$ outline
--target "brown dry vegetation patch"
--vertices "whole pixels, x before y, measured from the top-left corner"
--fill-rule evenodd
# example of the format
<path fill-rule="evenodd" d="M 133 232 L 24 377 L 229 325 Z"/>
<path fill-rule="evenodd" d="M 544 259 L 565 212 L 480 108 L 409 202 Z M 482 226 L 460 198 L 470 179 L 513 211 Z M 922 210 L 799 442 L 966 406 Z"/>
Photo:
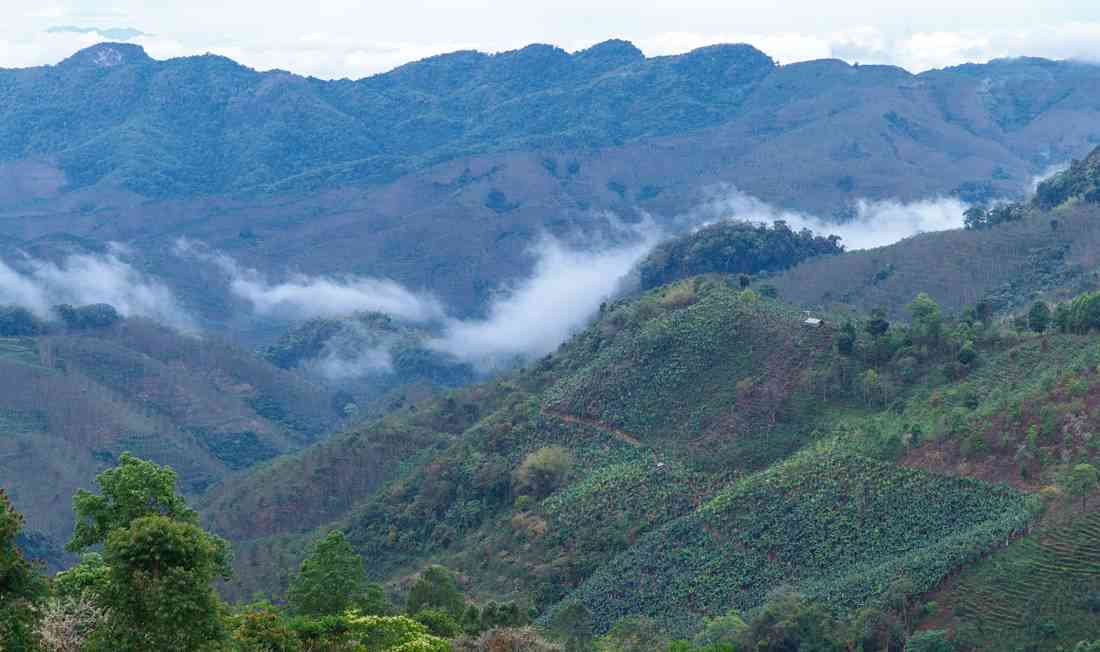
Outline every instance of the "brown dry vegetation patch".
<path fill-rule="evenodd" d="M 901 460 L 901 466 L 920 469 L 938 474 L 967 477 L 989 482 L 1003 482 L 1024 491 L 1032 492 L 1040 490 L 1040 484 L 1032 479 L 1022 478 L 1017 465 L 1009 458 L 994 453 L 981 459 L 966 459 L 961 455 L 958 442 L 941 440 L 923 445 L 908 452 Z"/>

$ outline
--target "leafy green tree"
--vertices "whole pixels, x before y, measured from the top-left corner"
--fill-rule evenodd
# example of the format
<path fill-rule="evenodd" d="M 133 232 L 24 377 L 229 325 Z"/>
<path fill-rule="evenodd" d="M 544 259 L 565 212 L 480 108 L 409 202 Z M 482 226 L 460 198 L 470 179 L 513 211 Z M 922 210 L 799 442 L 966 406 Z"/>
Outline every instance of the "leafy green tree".
<path fill-rule="evenodd" d="M 457 620 L 449 613 L 443 610 L 435 608 L 428 608 L 420 611 L 413 615 L 413 619 L 425 626 L 430 634 L 444 638 L 452 638 L 460 634 L 461 628 Z"/>
<path fill-rule="evenodd" d="M 890 323 L 886 318 L 886 312 L 879 307 L 871 311 L 870 318 L 866 323 L 865 328 L 866 332 L 873 337 L 880 337 L 886 334 L 889 329 Z"/>
<path fill-rule="evenodd" d="M 1058 304 L 1055 309 L 1053 319 L 1055 325 L 1060 332 L 1065 333 L 1070 332 L 1072 323 L 1072 314 L 1069 306 L 1065 304 Z"/>
<path fill-rule="evenodd" d="M 121 321 L 122 317 L 112 305 L 103 303 L 74 307 L 67 304 L 56 306 L 54 310 L 69 329 L 77 330 L 107 328 Z"/>
<path fill-rule="evenodd" d="M 850 322 L 846 322 L 841 328 L 836 338 L 836 344 L 838 352 L 843 355 L 848 356 L 852 355 L 854 351 L 857 338 L 855 326 Z"/>
<path fill-rule="evenodd" d="M 122 652 L 154 650 L 219 650 L 225 635 L 221 603 L 211 584 L 216 578 L 229 576 L 228 547 L 225 541 L 207 533 L 193 523 L 180 521 L 161 515 L 141 516 L 131 521 L 128 527 L 114 529 L 108 533 L 104 556 L 109 572 L 107 583 L 98 592 L 97 603 L 107 611 L 106 621 L 92 635 L 92 648 L 98 650 L 116 650 Z"/>
<path fill-rule="evenodd" d="M 735 645 L 748 629 L 748 625 L 734 609 L 724 615 L 707 620 L 702 629 L 695 637 L 693 641 L 695 646 L 704 648 L 722 645 Z"/>
<path fill-rule="evenodd" d="M 304 645 L 284 615 L 270 603 L 249 604 L 229 618 L 232 641 L 241 652 L 302 652 Z"/>
<path fill-rule="evenodd" d="M 1095 467 L 1087 463 L 1083 463 L 1075 466 L 1071 470 L 1067 479 L 1067 489 L 1069 494 L 1074 497 L 1080 497 L 1082 502 L 1082 509 L 1085 509 L 1088 496 L 1095 491 L 1100 480 L 1100 474 Z"/>
<path fill-rule="evenodd" d="M 466 607 L 460 620 L 460 624 L 464 632 L 470 635 L 476 635 L 482 631 L 481 610 L 474 604 L 469 604 Z"/>
<path fill-rule="evenodd" d="M 21 336 L 32 336 L 41 334 L 46 331 L 46 326 L 27 309 L 19 306 L 7 305 L 0 307 L 0 336 L 10 337 Z"/>
<path fill-rule="evenodd" d="M 363 598 L 366 591 L 366 577 L 363 562 L 340 530 L 333 530 L 315 544 L 311 552 L 301 564 L 298 573 L 291 581 L 287 595 L 288 604 L 294 613 L 306 615 L 336 615 L 344 612 Z"/>
<path fill-rule="evenodd" d="M 425 570 L 411 588 L 407 598 L 406 611 L 411 614 L 415 614 L 426 608 L 435 608 L 443 610 L 457 620 L 461 618 L 464 610 L 464 599 L 458 588 L 454 574 L 445 567 L 438 565 L 432 565 Z"/>
<path fill-rule="evenodd" d="M 967 229 L 976 230 L 985 228 L 989 225 L 988 220 L 987 209 L 982 206 L 973 206 L 964 211 L 964 227 Z"/>
<path fill-rule="evenodd" d="M 550 623 L 550 628 L 558 637 L 564 641 L 567 652 L 577 652 L 590 649 L 594 628 L 593 618 L 589 610 L 580 602 L 570 602 L 554 614 Z"/>
<path fill-rule="evenodd" d="M 853 649 L 857 649 L 863 652 L 892 652 L 901 649 L 905 641 L 906 633 L 903 625 L 893 613 L 873 608 L 864 608 L 855 613 L 850 626 L 850 639 Z"/>
<path fill-rule="evenodd" d="M 972 341 L 966 341 L 960 349 L 957 358 L 960 364 L 969 366 L 977 359 L 978 355 Z"/>
<path fill-rule="evenodd" d="M 182 497 L 176 493 L 178 477 L 169 466 L 160 466 L 127 453 L 120 455 L 119 465 L 97 475 L 96 480 L 102 495 L 95 495 L 79 489 L 73 499 L 73 508 L 77 521 L 73 537 L 66 547 L 70 552 L 80 552 L 90 547 L 105 543 L 111 530 L 128 528 L 132 521 L 145 516 L 160 515 L 176 521 L 198 524 L 198 514 L 188 507 Z"/>
<path fill-rule="evenodd" d="M 23 518 L 14 508 L 4 491 L 0 489 L 0 650 L 7 652 L 29 652 L 38 648 L 34 628 L 37 617 L 37 607 L 47 594 L 45 580 L 25 558 L 15 542 L 22 527 Z"/>
<path fill-rule="evenodd" d="M 1028 315 L 1028 326 L 1033 332 L 1040 333 L 1045 332 L 1048 328 L 1052 319 L 1050 308 L 1045 302 L 1039 301 L 1035 301 L 1029 310 Z"/>
<path fill-rule="evenodd" d="M 921 291 L 909 305 L 908 309 L 913 319 L 913 325 L 916 337 L 928 345 L 936 345 L 941 340 L 943 324 L 940 307 L 928 294 Z"/>
<path fill-rule="evenodd" d="M 741 639 L 741 643 L 746 649 L 758 652 L 840 652 L 844 647 L 837 630 L 837 625 L 828 611 L 818 604 L 808 602 L 797 594 L 788 594 L 767 604 L 754 615 Z"/>

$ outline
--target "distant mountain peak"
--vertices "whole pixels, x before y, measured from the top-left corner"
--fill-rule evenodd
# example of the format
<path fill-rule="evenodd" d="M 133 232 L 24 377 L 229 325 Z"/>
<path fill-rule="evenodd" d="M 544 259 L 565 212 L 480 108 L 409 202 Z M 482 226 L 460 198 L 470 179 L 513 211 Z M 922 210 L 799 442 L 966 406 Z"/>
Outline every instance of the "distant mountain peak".
<path fill-rule="evenodd" d="M 619 64 L 631 63 L 645 59 L 645 54 L 630 41 L 619 39 L 611 39 L 596 44 L 575 54 L 578 59 L 589 61 L 596 61 L 613 62 Z"/>
<path fill-rule="evenodd" d="M 130 64 L 147 62 L 152 60 L 141 46 L 133 44 L 112 42 L 104 42 L 82 49 L 63 61 L 58 65 L 100 68 L 110 68 Z"/>

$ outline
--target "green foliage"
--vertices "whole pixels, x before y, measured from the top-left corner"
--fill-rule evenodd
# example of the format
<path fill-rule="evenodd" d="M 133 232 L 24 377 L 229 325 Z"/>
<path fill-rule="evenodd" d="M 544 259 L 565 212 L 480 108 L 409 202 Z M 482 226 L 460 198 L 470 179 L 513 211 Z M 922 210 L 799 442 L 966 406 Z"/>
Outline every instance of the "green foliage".
<path fill-rule="evenodd" d="M 837 625 L 829 611 L 819 604 L 807 601 L 797 594 L 788 594 L 770 602 L 754 614 L 741 636 L 745 649 L 761 652 L 840 652 L 844 650 Z"/>
<path fill-rule="evenodd" d="M 1049 307 L 1044 301 L 1035 301 L 1032 305 L 1028 313 L 1028 326 L 1033 332 L 1042 333 L 1046 331 L 1050 324 L 1052 317 Z"/>
<path fill-rule="evenodd" d="M 443 638 L 454 638 L 460 633 L 461 628 L 457 620 L 449 613 L 441 609 L 433 608 L 423 609 L 412 616 L 414 620 L 423 625 L 427 628 L 428 633 Z"/>
<path fill-rule="evenodd" d="M 1078 199 L 1093 203 L 1100 202 L 1100 151 L 1100 147 L 1092 151 L 1085 159 L 1073 162 L 1069 168 L 1040 183 L 1033 201 L 1036 206 L 1042 209 L 1051 209 L 1065 204 L 1073 200 Z"/>
<path fill-rule="evenodd" d="M 111 530 L 128 528 L 133 520 L 146 516 L 159 515 L 187 523 L 197 523 L 197 515 L 176 492 L 177 476 L 171 468 L 140 459 L 128 453 L 120 455 L 118 466 L 106 470 L 95 477 L 102 495 L 95 495 L 81 489 L 73 498 L 73 508 L 77 521 L 73 536 L 66 549 L 78 553 L 94 545 L 105 543 Z"/>
<path fill-rule="evenodd" d="M 1084 463 L 1073 466 L 1068 475 L 1066 481 L 1067 490 L 1070 496 L 1081 498 L 1081 504 L 1083 510 L 1085 508 L 1087 497 L 1097 489 L 1098 484 L 1100 484 L 1100 474 L 1092 464 Z"/>
<path fill-rule="evenodd" d="M 15 652 L 32 652 L 37 649 L 37 637 L 34 628 L 38 615 L 37 608 L 47 593 L 45 581 L 36 568 L 24 558 L 22 553 L 16 545 L 16 538 L 22 528 L 23 518 L 14 508 L 4 491 L 0 488 L 0 650 Z"/>
<path fill-rule="evenodd" d="M 445 567 L 438 565 L 432 565 L 425 569 L 410 589 L 406 604 L 406 611 L 414 615 L 425 609 L 438 609 L 444 611 L 457 621 L 462 618 L 464 610 L 464 599 L 458 588 L 454 574 Z"/>
<path fill-rule="evenodd" d="M 905 623 L 897 617 L 898 610 L 904 615 L 908 610 L 908 604 L 892 604 L 891 590 L 883 598 L 889 610 L 870 607 L 857 610 L 848 625 L 848 640 L 855 643 L 855 648 L 863 652 L 889 652 L 898 650 L 904 645 L 906 634 Z M 907 602 L 909 596 L 902 592 L 898 597 Z"/>
<path fill-rule="evenodd" d="M 639 543 L 594 573 L 569 600 L 579 601 L 603 624 L 636 614 L 657 618 L 673 633 L 686 632 L 693 624 L 686 611 L 722 613 L 732 605 L 743 611 L 759 606 L 773 587 L 788 584 L 810 597 L 829 596 L 831 607 L 856 607 L 874 602 L 897 575 L 911 577 L 915 593 L 931 589 L 949 572 L 1025 526 L 1032 516 L 1025 499 L 1015 491 L 964 479 L 940 477 L 869 460 L 827 447 L 819 447 L 737 482 L 691 513 L 642 538 Z M 644 586 L 630 580 L 645 575 Z"/>
<path fill-rule="evenodd" d="M 573 462 L 571 454 L 563 447 L 543 447 L 528 454 L 513 475 L 515 490 L 516 494 L 528 494 L 538 497 L 543 497 L 553 492 L 563 481 L 572 467 Z"/>
<path fill-rule="evenodd" d="M 689 234 L 677 237 L 662 244 L 641 264 L 642 287 L 648 289 L 687 277 L 710 273 L 737 274 L 752 274 L 784 270 L 812 256 L 837 254 L 843 251 L 838 238 L 816 236 L 806 229 L 796 233 L 783 222 L 776 222 L 771 226 L 739 221 L 723 221 L 702 228 Z"/>
<path fill-rule="evenodd" d="M 228 619 L 232 642 L 243 652 L 302 652 L 306 648 L 297 633 L 281 612 L 269 604 L 260 603 L 246 606 Z"/>
<path fill-rule="evenodd" d="M 1100 292 L 1091 292 L 1082 294 L 1073 299 L 1058 320 L 1060 325 L 1065 332 L 1069 332 L 1083 334 L 1100 327 Z"/>
<path fill-rule="evenodd" d="M 367 650 L 382 652 L 450 652 L 450 645 L 444 640 L 430 634 L 426 626 L 407 616 L 380 616 L 362 615 L 352 612 L 346 618 L 350 635 Z"/>
<path fill-rule="evenodd" d="M 908 309 L 912 316 L 914 336 L 919 341 L 931 346 L 937 345 L 942 335 L 943 323 L 939 305 L 928 295 L 922 292 L 909 304 Z"/>
<path fill-rule="evenodd" d="M 99 552 L 89 552 L 83 554 L 79 563 L 64 571 L 60 572 L 54 577 L 53 588 L 54 594 L 59 597 L 69 599 L 75 599 L 84 596 L 93 596 L 106 585 L 109 578 L 110 569 Z"/>
<path fill-rule="evenodd" d="M 865 328 L 866 332 L 873 337 L 880 337 L 886 334 L 889 328 L 890 324 L 886 317 L 885 311 L 879 308 L 875 308 L 871 313 L 869 318 L 866 323 Z"/>
<path fill-rule="evenodd" d="M 121 321 L 122 317 L 114 307 L 108 304 L 101 303 L 76 307 L 66 304 L 55 306 L 55 311 L 65 326 L 72 330 L 84 330 L 108 328 Z"/>
<path fill-rule="evenodd" d="M 701 630 L 693 639 L 693 643 L 698 647 L 716 646 L 722 644 L 735 644 L 743 638 L 749 626 L 736 611 L 732 610 L 725 614 L 705 621 Z"/>
<path fill-rule="evenodd" d="M 40 320 L 24 307 L 12 305 L 2 305 L 0 309 L 0 336 L 7 337 L 21 337 L 39 335 L 45 333 L 48 326 Z"/>
<path fill-rule="evenodd" d="M 340 530 L 333 530 L 316 543 L 309 555 L 302 562 L 297 575 L 291 580 L 287 595 L 288 604 L 294 613 L 315 616 L 340 614 L 359 602 L 365 595 L 366 575 L 362 560 Z"/>
<path fill-rule="evenodd" d="M 952 603 L 954 619 L 945 623 L 966 634 L 958 643 L 978 642 L 990 649 L 1030 649 L 1053 650 L 1095 635 L 1096 617 L 1090 596 L 1100 589 L 1100 514 L 1093 512 L 1075 516 L 1068 524 L 1039 527 L 1029 535 L 963 570 L 955 585 L 943 597 L 944 601 Z"/>
<path fill-rule="evenodd" d="M 657 623 L 650 619 L 642 617 L 631 617 L 617 621 L 606 634 L 595 641 L 595 652 L 650 652 L 667 648 L 670 642 L 668 636 Z"/>
<path fill-rule="evenodd" d="M 968 229 L 987 229 L 1002 224 L 1019 221 L 1027 217 L 1027 207 L 1017 203 L 1010 203 L 1006 204 L 1000 204 L 990 208 L 980 205 L 970 207 L 964 213 L 964 226 Z"/>
<path fill-rule="evenodd" d="M 948 639 L 946 631 L 941 630 L 926 630 L 915 633 L 906 643 L 905 648 L 905 652 L 954 652 L 956 648 L 952 641 Z"/>
<path fill-rule="evenodd" d="M 210 535 L 191 522 L 183 522 L 161 515 L 137 517 L 125 527 L 112 529 L 107 536 L 104 559 L 109 570 L 107 583 L 96 592 L 96 603 L 107 611 L 106 621 L 92 634 L 92 648 L 135 652 L 153 649 L 215 650 L 226 637 L 220 601 L 212 586 L 213 580 L 229 575 L 227 542 Z"/>
<path fill-rule="evenodd" d="M 565 649 L 569 652 L 577 652 L 590 649 L 594 634 L 595 624 L 591 613 L 581 602 L 569 601 L 551 613 L 547 623 L 550 630 L 554 632 L 565 644 Z"/>

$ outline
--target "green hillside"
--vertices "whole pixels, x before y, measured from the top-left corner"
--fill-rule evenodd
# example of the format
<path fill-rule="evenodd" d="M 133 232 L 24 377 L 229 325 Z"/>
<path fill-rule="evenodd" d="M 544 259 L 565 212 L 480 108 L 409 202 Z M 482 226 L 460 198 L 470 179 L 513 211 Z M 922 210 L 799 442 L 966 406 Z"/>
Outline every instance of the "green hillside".
<path fill-rule="evenodd" d="M 28 514 L 27 527 L 52 545 L 50 562 L 60 562 L 59 550 L 72 528 L 70 500 L 75 489 L 88 486 L 95 473 L 113 463 L 124 450 L 176 467 L 186 492 L 195 496 L 235 472 L 309 444 L 338 423 L 338 413 L 329 392 L 233 346 L 183 335 L 141 319 L 126 319 L 106 328 L 77 331 L 58 329 L 35 337 L 0 337 L 0 476 L 15 506 Z"/>
<path fill-rule="evenodd" d="M 947 575 L 1025 528 L 1034 515 L 1023 496 L 1016 491 L 971 480 L 941 477 L 832 450 L 833 443 L 809 449 L 767 470 L 739 480 L 691 513 L 657 530 L 592 575 L 559 609 L 575 600 L 583 604 L 599 623 L 613 623 L 628 616 L 651 616 L 675 634 L 689 634 L 703 618 L 718 616 L 733 608 L 746 613 L 783 589 L 826 601 L 833 609 L 851 609 L 875 603 L 893 582 L 905 577 L 917 594 L 933 589 Z"/>

